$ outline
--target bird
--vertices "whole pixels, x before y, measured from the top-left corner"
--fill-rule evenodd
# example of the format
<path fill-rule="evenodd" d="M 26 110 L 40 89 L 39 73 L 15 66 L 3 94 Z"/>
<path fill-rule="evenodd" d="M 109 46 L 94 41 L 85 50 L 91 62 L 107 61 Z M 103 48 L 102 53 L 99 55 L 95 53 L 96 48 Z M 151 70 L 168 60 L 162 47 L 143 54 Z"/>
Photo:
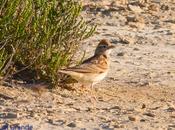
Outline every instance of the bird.
<path fill-rule="evenodd" d="M 93 89 L 93 86 L 97 83 L 104 79 L 106 76 L 109 70 L 110 62 L 110 54 L 112 49 L 116 47 L 110 43 L 107 39 L 102 39 L 97 46 L 95 50 L 95 52 L 93 56 L 85 60 L 80 64 L 69 68 L 59 70 L 58 72 L 66 74 L 70 76 L 74 79 L 76 80 L 83 85 L 86 85 Z"/>

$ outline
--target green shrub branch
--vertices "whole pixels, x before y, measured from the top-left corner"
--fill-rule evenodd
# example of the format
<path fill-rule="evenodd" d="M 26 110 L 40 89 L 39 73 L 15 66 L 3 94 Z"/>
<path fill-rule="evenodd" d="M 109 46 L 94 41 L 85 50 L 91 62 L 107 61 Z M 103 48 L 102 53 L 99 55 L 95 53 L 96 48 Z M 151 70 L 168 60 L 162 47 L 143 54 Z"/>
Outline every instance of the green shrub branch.
<path fill-rule="evenodd" d="M 80 44 L 80 41 L 87 38 L 91 36 L 95 30 L 95 27 L 89 27 L 86 23 L 80 16 L 82 8 L 81 4 L 72 0 L 1 0 L 0 5 L 0 76 L 6 76 L 13 75 L 21 72 L 27 69 L 35 72 L 34 75 L 39 79 L 43 79 L 53 84 L 57 84 L 59 77 L 57 72 L 60 68 L 71 65 L 71 60 Z"/>

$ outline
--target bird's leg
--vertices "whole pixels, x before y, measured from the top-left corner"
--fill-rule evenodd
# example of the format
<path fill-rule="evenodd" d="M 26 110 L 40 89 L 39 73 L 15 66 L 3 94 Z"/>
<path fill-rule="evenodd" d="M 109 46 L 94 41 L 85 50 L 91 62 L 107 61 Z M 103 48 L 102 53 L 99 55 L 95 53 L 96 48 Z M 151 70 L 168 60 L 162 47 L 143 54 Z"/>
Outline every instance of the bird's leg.
<path fill-rule="evenodd" d="M 95 91 L 93 88 L 93 84 L 91 84 L 90 89 L 91 96 L 94 100 L 95 99 L 96 102 L 97 100 L 97 99 Z M 92 100 L 91 99 L 91 101 L 92 101 Z"/>
<path fill-rule="evenodd" d="M 97 99 L 96 94 L 94 88 L 93 89 L 93 84 L 90 85 L 90 90 L 89 91 L 91 95 L 89 96 L 91 96 L 90 99 L 91 103 L 93 103 L 93 108 L 95 116 L 97 112 L 96 109 L 97 105 L 96 107 Z M 94 115 L 94 119 L 95 121 L 95 117 Z"/>

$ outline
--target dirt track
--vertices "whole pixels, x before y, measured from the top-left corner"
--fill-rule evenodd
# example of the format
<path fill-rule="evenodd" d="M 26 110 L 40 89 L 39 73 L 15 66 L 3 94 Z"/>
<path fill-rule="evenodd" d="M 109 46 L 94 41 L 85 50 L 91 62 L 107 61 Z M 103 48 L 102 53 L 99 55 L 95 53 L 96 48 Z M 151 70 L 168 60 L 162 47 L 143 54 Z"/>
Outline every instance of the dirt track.
<path fill-rule="evenodd" d="M 57 90 L 49 91 L 44 92 L 40 95 L 30 90 L 16 86 L 10 87 L 4 86 L 0 86 L 0 129 L 6 122 L 10 125 L 17 124 L 23 126 L 28 124 L 32 126 L 34 130 L 88 130 L 112 130 L 116 129 L 127 130 L 171 130 L 175 129 L 175 2 L 164 3 L 154 2 L 139 6 L 137 2 L 127 6 L 107 0 L 97 1 L 86 0 L 84 3 L 84 10 L 82 14 L 91 24 L 97 24 L 98 26 L 97 31 L 94 36 L 84 42 L 82 47 L 87 53 L 87 58 L 92 54 L 95 47 L 100 39 L 105 38 L 109 40 L 116 45 L 116 49 L 112 51 L 111 60 L 111 68 L 109 73 L 105 80 L 95 86 L 96 94 L 99 100 L 93 105 L 89 100 L 89 95 L 58 88 Z"/>

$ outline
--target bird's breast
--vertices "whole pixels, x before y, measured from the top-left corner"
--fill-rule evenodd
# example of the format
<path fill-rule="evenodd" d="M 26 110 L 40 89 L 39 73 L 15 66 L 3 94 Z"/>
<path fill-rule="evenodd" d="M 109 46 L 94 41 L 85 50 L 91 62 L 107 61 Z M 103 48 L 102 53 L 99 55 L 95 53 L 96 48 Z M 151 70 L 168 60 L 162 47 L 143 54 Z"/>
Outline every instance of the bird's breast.
<path fill-rule="evenodd" d="M 104 72 L 99 74 L 94 78 L 94 82 L 97 83 L 102 80 L 106 77 L 108 71 L 106 71 Z"/>

